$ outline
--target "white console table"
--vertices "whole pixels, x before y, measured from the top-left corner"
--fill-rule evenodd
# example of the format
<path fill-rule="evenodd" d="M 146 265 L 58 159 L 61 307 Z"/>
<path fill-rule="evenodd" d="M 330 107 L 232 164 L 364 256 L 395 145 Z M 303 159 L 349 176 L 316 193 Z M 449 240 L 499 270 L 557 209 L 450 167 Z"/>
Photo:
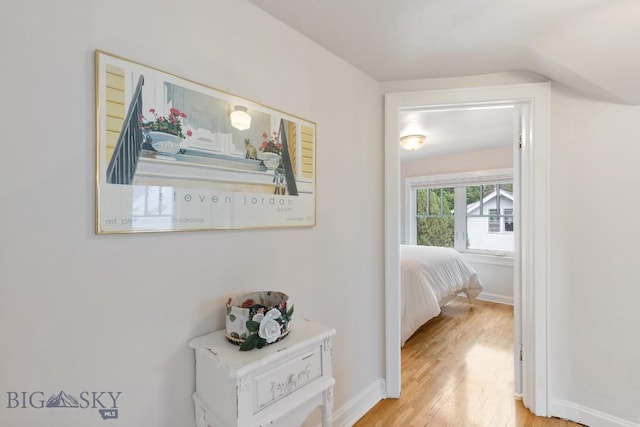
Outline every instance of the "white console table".
<path fill-rule="evenodd" d="M 196 390 L 193 395 L 197 427 L 230 427 L 287 426 L 299 425 L 299 421 L 293 421 L 297 409 L 303 406 L 314 408 L 321 405 L 323 427 L 331 427 L 332 422 L 333 386 L 331 351 L 335 329 L 305 320 L 293 320 L 290 334 L 280 341 L 262 348 L 244 352 L 239 351 L 237 346 L 227 341 L 222 330 L 190 340 L 189 346 L 195 350 L 196 364 Z"/>

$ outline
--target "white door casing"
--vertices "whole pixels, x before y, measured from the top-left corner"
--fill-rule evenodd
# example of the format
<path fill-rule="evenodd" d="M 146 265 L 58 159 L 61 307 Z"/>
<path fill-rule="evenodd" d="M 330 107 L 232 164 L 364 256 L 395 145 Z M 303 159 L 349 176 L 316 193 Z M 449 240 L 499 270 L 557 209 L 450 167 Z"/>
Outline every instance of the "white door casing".
<path fill-rule="evenodd" d="M 519 246 L 514 261 L 514 273 L 522 284 L 514 290 L 515 333 L 514 358 L 519 363 L 520 344 L 522 344 L 522 380 L 517 375 L 520 367 L 516 363 L 516 392 L 521 388 L 524 405 L 537 415 L 548 416 L 547 370 L 548 362 L 547 339 L 548 313 L 548 260 L 549 176 L 548 153 L 550 120 L 549 115 L 550 83 L 532 84 L 385 94 L 385 241 L 386 383 L 386 398 L 399 398 L 401 389 L 400 373 L 400 271 L 399 267 L 401 222 L 400 197 L 401 193 L 399 143 L 400 131 L 398 121 L 399 113 L 402 108 L 464 107 L 473 105 L 510 104 L 519 106 L 523 123 L 522 147 L 514 146 L 514 177 L 519 177 L 520 197 Z"/>

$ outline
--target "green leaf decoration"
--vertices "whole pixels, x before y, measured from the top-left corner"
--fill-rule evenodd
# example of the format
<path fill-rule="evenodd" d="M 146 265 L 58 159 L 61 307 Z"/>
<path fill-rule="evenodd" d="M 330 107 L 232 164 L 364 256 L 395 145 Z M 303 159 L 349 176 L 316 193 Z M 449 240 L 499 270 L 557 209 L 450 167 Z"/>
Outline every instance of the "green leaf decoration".
<path fill-rule="evenodd" d="M 240 345 L 239 350 L 240 351 L 248 351 L 253 349 L 254 347 L 255 349 L 255 342 L 249 339 L 247 339 Z"/>
<path fill-rule="evenodd" d="M 246 333 L 243 333 L 240 335 L 240 339 L 246 340 L 247 336 L 247 334 Z"/>
<path fill-rule="evenodd" d="M 231 308 L 233 308 L 229 305 L 227 305 L 226 308 L 226 313 L 228 316 L 231 312 Z"/>
<path fill-rule="evenodd" d="M 246 322 L 246 328 L 251 332 L 257 332 L 259 329 L 260 323 L 252 320 L 250 320 Z"/>
<path fill-rule="evenodd" d="M 290 317 L 291 317 L 294 311 L 294 306 L 293 304 L 287 313 L 287 316 Z"/>
<path fill-rule="evenodd" d="M 266 344 L 266 340 L 262 338 L 257 334 L 253 334 L 248 336 L 248 338 L 239 346 L 239 351 L 248 351 L 254 348 L 261 348 Z"/>
<path fill-rule="evenodd" d="M 237 332 L 232 332 L 230 333 L 231 337 L 238 339 L 240 338 L 240 337 Z"/>
<path fill-rule="evenodd" d="M 234 322 L 236 320 L 236 316 L 232 314 L 228 316 L 230 317 L 229 318 L 231 322 Z"/>

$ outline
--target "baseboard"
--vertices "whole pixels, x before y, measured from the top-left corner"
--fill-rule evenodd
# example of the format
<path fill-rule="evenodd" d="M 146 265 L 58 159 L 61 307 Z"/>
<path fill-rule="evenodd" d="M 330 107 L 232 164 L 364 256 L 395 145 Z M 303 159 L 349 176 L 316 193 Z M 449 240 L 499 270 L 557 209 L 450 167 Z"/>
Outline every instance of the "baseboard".
<path fill-rule="evenodd" d="M 348 401 L 333 411 L 333 427 L 351 427 L 363 416 L 377 404 L 381 400 L 385 398 L 385 392 L 386 388 L 384 379 L 379 378 Z"/>
<path fill-rule="evenodd" d="M 587 426 L 598 427 L 640 427 L 640 424 L 636 423 L 599 411 L 572 402 L 561 400 L 552 400 L 550 407 L 550 415 L 556 417 L 573 421 Z M 337 409 L 333 411 L 333 425 L 336 427 L 351 427 L 380 401 L 386 397 L 385 392 L 386 388 L 384 379 L 380 378 Z"/>
<path fill-rule="evenodd" d="M 510 297 L 502 295 L 484 292 L 481 292 L 476 299 L 485 301 L 492 302 L 509 305 L 513 305 L 513 297 Z"/>
<path fill-rule="evenodd" d="M 629 421 L 571 402 L 562 400 L 551 400 L 550 413 L 553 416 L 577 422 L 588 426 L 607 427 L 640 427 L 640 424 Z"/>

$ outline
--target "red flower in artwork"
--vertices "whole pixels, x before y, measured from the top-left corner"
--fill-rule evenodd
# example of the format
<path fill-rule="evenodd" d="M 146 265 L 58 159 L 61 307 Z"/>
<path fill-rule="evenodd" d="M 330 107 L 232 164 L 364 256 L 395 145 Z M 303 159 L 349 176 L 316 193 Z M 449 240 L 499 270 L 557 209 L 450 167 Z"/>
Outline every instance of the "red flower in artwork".
<path fill-rule="evenodd" d="M 157 116 L 155 108 L 150 108 L 149 112 L 153 114 L 155 120 L 146 120 L 144 116 L 140 117 L 140 127 L 145 131 L 155 131 L 168 133 L 182 138 L 186 138 L 182 131 L 182 119 L 187 118 L 186 114 L 182 112 L 177 108 L 170 108 L 168 116 Z M 189 131 L 186 134 L 190 136 Z"/>
<path fill-rule="evenodd" d="M 265 131 L 262 135 L 264 140 L 258 150 L 265 152 L 269 152 L 277 154 L 281 154 L 283 146 L 280 143 L 276 142 L 278 139 L 278 132 L 273 131 L 271 138 Z"/>

